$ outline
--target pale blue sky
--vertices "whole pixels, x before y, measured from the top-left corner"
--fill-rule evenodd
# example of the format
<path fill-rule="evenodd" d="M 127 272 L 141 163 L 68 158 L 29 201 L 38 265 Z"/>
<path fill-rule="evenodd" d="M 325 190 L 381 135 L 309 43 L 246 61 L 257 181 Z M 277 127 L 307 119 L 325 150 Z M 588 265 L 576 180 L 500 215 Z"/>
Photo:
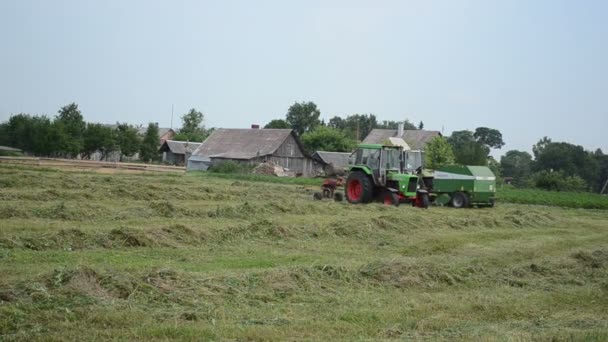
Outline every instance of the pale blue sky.
<path fill-rule="evenodd" d="M 87 121 L 145 123 L 153 121 L 169 127 L 172 103 L 175 109 L 174 126 L 180 126 L 179 116 L 193 106 L 205 113 L 207 126 L 244 127 L 282 117 L 294 101 L 310 100 L 318 104 L 324 118 L 370 112 L 382 119 L 424 121 L 426 129 L 451 131 L 486 126 L 501 130 L 507 145 L 499 154 L 509 149 L 528 149 L 543 136 L 608 151 L 608 140 L 604 133 L 608 127 L 608 1 L 492 1 L 488 0 L 404 1 L 92 1 L 55 1 L 1 0 L 0 5 L 0 122 L 19 112 L 54 115 L 60 106 L 77 101 Z"/>

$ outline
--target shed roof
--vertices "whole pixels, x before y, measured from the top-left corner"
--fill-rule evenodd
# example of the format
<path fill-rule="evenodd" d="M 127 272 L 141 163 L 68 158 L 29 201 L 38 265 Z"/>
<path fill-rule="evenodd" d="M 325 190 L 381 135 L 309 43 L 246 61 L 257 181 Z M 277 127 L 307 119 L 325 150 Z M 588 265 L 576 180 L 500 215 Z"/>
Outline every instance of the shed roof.
<path fill-rule="evenodd" d="M 197 150 L 192 153 L 196 156 L 203 156 L 215 158 L 236 159 L 251 159 L 259 156 L 263 156 L 273 154 L 292 133 L 299 145 L 299 141 L 291 129 L 216 129 L 201 145 Z"/>
<path fill-rule="evenodd" d="M 197 149 L 202 143 L 190 142 L 170 140 L 166 140 L 160 148 L 160 151 L 163 152 L 170 151 L 175 154 L 186 154 L 186 151 L 191 153 Z"/>
<path fill-rule="evenodd" d="M 313 155 L 313 157 L 318 157 L 322 161 L 327 164 L 331 164 L 336 167 L 340 167 L 347 166 L 351 153 L 343 152 L 316 151 Z"/>
<path fill-rule="evenodd" d="M 427 143 L 437 136 L 442 136 L 439 131 L 417 130 L 404 130 L 403 134 L 401 137 L 411 148 L 416 150 L 423 149 Z M 391 137 L 398 137 L 398 130 L 386 129 L 373 129 L 362 142 L 368 144 L 382 144 Z"/>

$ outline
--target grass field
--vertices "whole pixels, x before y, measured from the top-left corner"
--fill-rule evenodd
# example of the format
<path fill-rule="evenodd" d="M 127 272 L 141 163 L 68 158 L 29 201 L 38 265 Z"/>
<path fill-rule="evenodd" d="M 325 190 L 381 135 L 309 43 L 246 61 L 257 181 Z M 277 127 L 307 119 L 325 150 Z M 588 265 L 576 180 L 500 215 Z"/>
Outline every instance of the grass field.
<path fill-rule="evenodd" d="M 284 184 L 186 174 L 139 175 L 57 171 L 0 166 L 0 340 L 296 340 L 383 340 L 408 339 L 457 340 L 608 340 L 608 211 L 499 203 L 496 208 L 460 210 L 434 207 L 426 210 L 403 206 L 397 208 L 374 204 L 359 206 L 311 199 L 312 184 Z"/>

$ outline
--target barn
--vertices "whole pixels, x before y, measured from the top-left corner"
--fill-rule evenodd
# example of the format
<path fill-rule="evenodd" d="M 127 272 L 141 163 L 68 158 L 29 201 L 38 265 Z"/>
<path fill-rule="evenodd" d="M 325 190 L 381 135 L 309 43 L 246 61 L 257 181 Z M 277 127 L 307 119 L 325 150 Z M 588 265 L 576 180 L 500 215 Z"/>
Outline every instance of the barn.
<path fill-rule="evenodd" d="M 289 129 L 253 129 L 216 129 L 192 154 L 191 160 L 196 159 L 197 163 L 188 163 L 190 169 L 190 165 L 197 165 L 198 161 L 208 159 L 213 163 L 224 161 L 232 161 L 254 165 L 264 162 L 271 162 L 281 166 L 299 175 L 308 177 L 317 175 L 323 166 L 322 162 L 314 160 L 307 154 L 293 130 Z"/>
<path fill-rule="evenodd" d="M 312 156 L 313 159 L 320 160 L 324 165 L 323 169 L 326 176 L 343 175 L 347 171 L 345 171 L 349 164 L 349 158 L 352 153 L 344 152 L 315 151 Z"/>
<path fill-rule="evenodd" d="M 162 161 L 165 163 L 177 165 L 185 165 L 186 161 L 190 156 L 202 143 L 188 142 L 182 141 L 166 140 L 161 146 L 159 150 L 162 154 Z"/>

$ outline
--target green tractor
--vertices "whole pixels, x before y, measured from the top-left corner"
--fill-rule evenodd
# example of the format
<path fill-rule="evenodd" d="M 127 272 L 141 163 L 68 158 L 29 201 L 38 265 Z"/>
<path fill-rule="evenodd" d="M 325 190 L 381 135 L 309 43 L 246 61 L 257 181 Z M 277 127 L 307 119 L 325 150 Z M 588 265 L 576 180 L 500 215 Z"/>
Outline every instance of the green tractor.
<path fill-rule="evenodd" d="M 424 153 L 420 151 L 404 151 L 402 147 L 377 144 L 360 144 L 350 157 L 349 164 L 349 175 L 345 184 L 345 192 L 347 200 L 351 203 L 368 203 L 374 201 L 380 201 L 390 205 L 398 205 L 403 202 L 408 202 L 417 207 L 427 208 L 431 202 L 441 205 L 447 205 L 457 208 L 462 208 L 474 206 L 493 206 L 495 200 L 496 182 L 494 174 L 488 167 L 478 166 L 448 165 L 433 171 L 423 169 L 424 159 Z"/>
<path fill-rule="evenodd" d="M 430 203 L 429 193 L 423 183 L 423 178 L 414 173 L 416 165 L 407 164 L 407 155 L 400 146 L 390 146 L 378 144 L 360 144 L 350 157 L 349 164 L 349 175 L 345 184 L 346 199 L 351 203 L 367 203 L 378 200 L 390 205 L 398 205 L 402 202 L 409 202 L 418 207 L 427 208 Z M 420 169 L 421 165 L 416 168 Z"/>

